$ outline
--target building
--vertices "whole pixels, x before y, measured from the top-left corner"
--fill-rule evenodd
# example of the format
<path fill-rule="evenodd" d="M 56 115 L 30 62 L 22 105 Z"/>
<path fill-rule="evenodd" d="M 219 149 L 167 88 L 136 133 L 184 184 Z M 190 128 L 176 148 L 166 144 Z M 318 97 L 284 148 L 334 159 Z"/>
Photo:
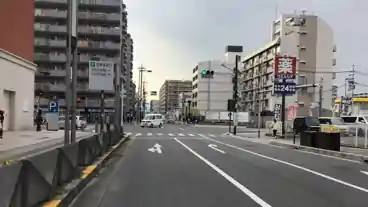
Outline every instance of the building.
<path fill-rule="evenodd" d="M 235 65 L 235 59 L 236 55 L 241 55 L 243 49 L 242 46 L 227 46 L 225 53 L 225 61 L 216 60 L 210 61 L 205 61 L 199 62 L 197 66 L 192 70 L 192 78 L 193 83 L 192 96 L 192 107 L 198 110 L 201 115 L 204 116 L 206 112 L 211 111 L 216 112 L 227 111 L 227 105 L 228 99 L 233 99 L 233 69 Z M 203 70 L 209 70 L 214 72 L 213 77 L 209 78 L 201 74 Z"/>
<path fill-rule="evenodd" d="M 191 92 L 192 90 L 192 81 L 186 80 L 165 80 L 164 84 L 161 87 L 159 93 L 160 107 L 160 111 L 161 113 L 174 112 L 174 110 L 179 108 L 179 106 L 178 95 L 183 92 Z"/>
<path fill-rule="evenodd" d="M 271 41 L 260 49 L 242 59 L 243 65 L 241 71 L 242 74 L 240 79 L 241 85 L 240 89 L 242 110 L 258 112 L 258 103 L 260 103 L 261 110 L 269 110 L 273 111 L 275 104 L 281 104 L 281 97 L 273 92 L 273 86 L 274 80 L 273 73 L 274 67 L 273 63 L 275 55 L 285 55 L 297 57 L 297 75 L 296 82 L 298 85 L 315 84 L 321 84 L 326 89 L 331 89 L 334 77 L 333 66 L 337 63 L 333 56 L 336 49 L 333 38 L 333 31 L 327 23 L 317 16 L 313 15 L 307 15 L 303 13 L 299 15 L 295 14 L 289 14 L 283 15 L 277 20 L 272 22 L 272 28 Z M 306 109 L 314 104 L 319 102 L 319 91 L 318 87 L 310 87 L 297 91 L 296 95 L 286 96 L 286 103 L 294 105 L 296 102 L 299 106 L 299 109 L 303 108 Z M 322 103 L 322 107 L 326 109 L 330 109 L 332 104 L 332 90 L 325 90 L 322 95 L 323 99 Z M 298 110 L 298 115 L 306 115 L 307 110 Z"/>
<path fill-rule="evenodd" d="M 123 85 L 127 95 L 124 101 L 130 101 L 132 87 L 131 80 L 132 76 L 133 40 L 127 32 L 127 14 L 125 4 L 120 0 L 102 0 L 96 1 L 84 0 L 80 0 L 78 10 L 78 51 L 79 55 L 78 66 L 78 72 L 77 95 L 80 101 L 77 105 L 77 111 L 83 115 L 87 114 L 90 122 L 100 111 L 100 91 L 93 91 L 88 89 L 88 61 L 92 60 L 113 61 L 117 67 L 122 69 L 122 73 Z M 39 105 L 45 111 L 50 98 L 59 100 L 61 113 L 65 112 L 65 98 L 66 52 L 67 24 L 66 26 L 67 6 L 67 0 L 34 0 L 35 7 L 34 16 L 35 21 L 34 28 L 34 44 L 35 52 L 34 61 L 38 66 L 38 72 L 36 75 L 36 85 L 37 95 L 41 96 Z M 105 91 L 105 112 L 111 112 L 114 110 L 114 91 Z M 122 46 L 123 50 L 123 65 L 120 67 L 120 52 Z M 126 104 L 125 110 L 129 110 L 129 104 Z M 120 38 L 124 42 L 120 46 Z"/>
<path fill-rule="evenodd" d="M 1 49 L 0 50 L 0 109 L 5 112 L 4 131 L 11 130 L 29 130 L 33 128 L 33 119 L 34 115 L 33 111 L 34 95 L 34 79 L 36 70 L 36 66 L 34 63 L 13 54 L 5 50 Z M 17 82 L 21 80 L 21 83 Z"/>
<path fill-rule="evenodd" d="M 9 1 L 0 1 L 0 24 L 2 29 L 0 31 L 0 48 L 17 56 L 29 61 L 33 62 L 34 54 L 34 48 L 33 44 L 34 40 L 33 26 L 34 22 L 34 0 L 11 0 Z"/>
<path fill-rule="evenodd" d="M 150 103 L 150 112 L 157 113 L 159 113 L 160 109 L 160 101 L 158 100 L 151 100 Z"/>
<path fill-rule="evenodd" d="M 124 101 L 124 105 L 123 109 L 124 113 L 133 113 L 135 109 L 134 107 L 135 101 L 135 85 L 132 80 L 133 76 L 133 61 L 134 43 L 132 38 L 130 34 L 127 34 L 127 39 L 126 41 L 127 45 L 124 49 L 127 55 L 127 57 L 124 63 L 125 65 L 126 63 L 127 70 L 125 70 L 125 74 L 123 74 L 127 77 L 126 80 L 126 84 L 124 84 L 124 92 L 125 96 Z"/>

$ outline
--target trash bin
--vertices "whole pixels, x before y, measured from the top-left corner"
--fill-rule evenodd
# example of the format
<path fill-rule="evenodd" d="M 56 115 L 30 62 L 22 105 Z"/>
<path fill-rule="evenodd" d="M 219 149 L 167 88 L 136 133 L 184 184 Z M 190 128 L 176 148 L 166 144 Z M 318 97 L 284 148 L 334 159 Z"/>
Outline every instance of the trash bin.
<path fill-rule="evenodd" d="M 340 133 L 334 133 L 318 132 L 317 135 L 315 142 L 317 148 L 325 149 L 330 150 L 336 151 L 340 151 Z"/>
<path fill-rule="evenodd" d="M 317 132 L 315 131 L 305 131 L 300 133 L 300 145 L 305 146 L 312 147 L 316 147 L 316 140 Z"/>

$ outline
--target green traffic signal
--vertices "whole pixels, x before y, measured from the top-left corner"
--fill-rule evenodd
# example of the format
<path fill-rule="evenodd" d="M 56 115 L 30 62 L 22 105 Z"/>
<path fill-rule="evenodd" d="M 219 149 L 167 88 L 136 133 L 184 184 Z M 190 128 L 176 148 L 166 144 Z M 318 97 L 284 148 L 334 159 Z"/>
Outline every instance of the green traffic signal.
<path fill-rule="evenodd" d="M 202 70 L 201 72 L 204 76 L 207 72 L 206 70 Z"/>

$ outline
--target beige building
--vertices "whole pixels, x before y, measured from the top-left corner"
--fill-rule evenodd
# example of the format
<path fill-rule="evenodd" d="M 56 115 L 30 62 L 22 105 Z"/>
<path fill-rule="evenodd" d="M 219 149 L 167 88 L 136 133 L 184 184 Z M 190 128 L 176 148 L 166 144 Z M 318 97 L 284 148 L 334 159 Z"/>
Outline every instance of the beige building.
<path fill-rule="evenodd" d="M 192 81 L 186 80 L 166 80 L 162 86 L 161 87 L 159 92 L 160 108 L 160 112 L 162 113 L 173 112 L 174 110 L 179 108 L 179 106 L 180 102 L 178 100 L 179 94 L 185 92 L 191 92 L 192 90 Z"/>
<path fill-rule="evenodd" d="M 273 93 L 273 84 L 275 80 L 273 74 L 274 67 L 273 63 L 275 55 L 285 55 L 297 57 L 297 76 L 295 81 L 298 85 L 315 84 L 322 84 L 324 88 L 322 107 L 330 110 L 332 103 L 332 89 L 334 76 L 333 67 L 336 63 L 334 56 L 335 48 L 333 34 L 333 30 L 327 23 L 317 16 L 313 15 L 304 14 L 287 14 L 272 22 L 272 28 L 271 41 L 260 49 L 242 59 L 241 78 L 241 87 L 239 88 L 241 96 L 241 106 L 243 111 L 258 111 L 258 103 L 260 103 L 261 110 L 269 110 L 273 111 L 275 104 L 281 104 L 281 96 Z M 291 105 L 297 103 L 301 106 L 308 107 L 319 101 L 319 89 L 310 87 L 297 91 L 296 95 L 286 96 L 286 104 Z M 303 113 L 301 109 L 299 113 Z"/>
<path fill-rule="evenodd" d="M 35 79 L 36 65 L 29 61 L 15 55 L 4 50 L 0 49 L 0 109 L 5 110 L 4 130 L 24 130 L 33 128 L 34 100 L 34 83 Z"/>

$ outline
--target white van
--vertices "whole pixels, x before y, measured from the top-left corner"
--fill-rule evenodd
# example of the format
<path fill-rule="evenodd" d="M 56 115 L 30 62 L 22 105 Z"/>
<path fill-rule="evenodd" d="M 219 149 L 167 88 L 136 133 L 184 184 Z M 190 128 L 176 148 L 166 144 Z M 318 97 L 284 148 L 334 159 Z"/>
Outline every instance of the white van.
<path fill-rule="evenodd" d="M 154 128 L 152 127 L 157 127 L 161 128 L 162 127 L 164 123 L 164 119 L 163 115 L 159 114 L 149 114 L 145 116 L 141 123 L 141 127 L 149 127 Z"/>

